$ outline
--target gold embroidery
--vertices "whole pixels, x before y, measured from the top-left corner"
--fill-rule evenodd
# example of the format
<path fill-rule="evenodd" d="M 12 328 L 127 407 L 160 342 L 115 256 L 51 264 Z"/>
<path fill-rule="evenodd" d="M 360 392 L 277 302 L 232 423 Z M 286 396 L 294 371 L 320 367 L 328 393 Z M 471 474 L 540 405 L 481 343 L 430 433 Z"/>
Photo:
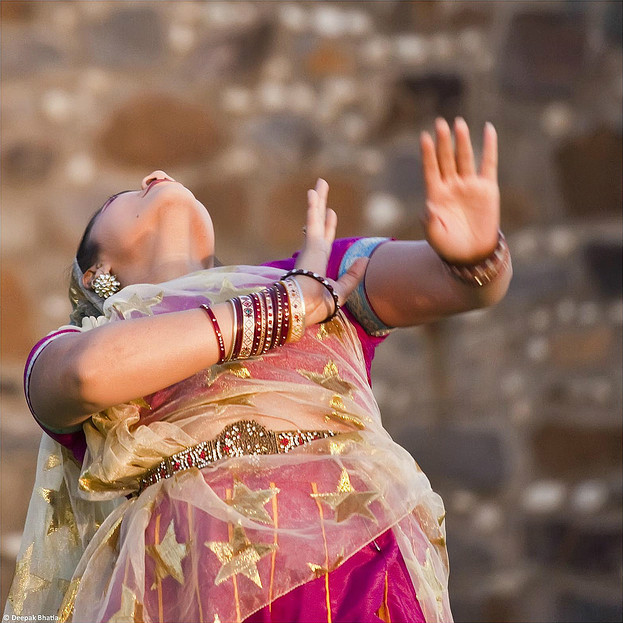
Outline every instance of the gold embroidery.
<path fill-rule="evenodd" d="M 135 594 L 126 586 L 122 585 L 121 607 L 108 621 L 108 623 L 143 623 L 143 606 L 138 600 Z"/>
<path fill-rule="evenodd" d="M 211 366 L 208 370 L 205 377 L 205 382 L 207 387 L 211 387 L 222 375 L 230 373 L 241 379 L 246 379 L 251 378 L 251 374 L 247 366 L 238 362 L 234 362 Z M 256 359 L 257 360 L 261 360 L 261 357 Z"/>
<path fill-rule="evenodd" d="M 225 502 L 233 507 L 240 513 L 252 519 L 271 525 L 273 521 L 269 514 L 264 508 L 267 503 L 279 493 L 279 488 L 274 488 L 263 490 L 251 490 L 243 483 L 239 481 L 234 482 L 233 497 Z"/>
<path fill-rule="evenodd" d="M 137 406 L 140 408 L 145 408 L 151 410 L 151 405 L 143 398 L 139 398 L 131 401 L 128 403 Z"/>
<path fill-rule="evenodd" d="M 120 315 L 124 318 L 127 318 L 126 313 L 130 314 L 134 311 L 137 311 L 146 316 L 154 316 L 153 312 L 151 308 L 161 302 L 163 298 L 164 292 L 160 292 L 156 296 L 144 299 L 136 293 L 133 294 L 128 301 L 120 301 L 112 304 L 112 308 Z"/>
<path fill-rule="evenodd" d="M 92 475 L 89 470 L 86 470 L 80 477 L 78 481 L 79 489 L 86 492 L 100 492 L 109 490 L 109 485 L 103 482 L 98 478 Z"/>
<path fill-rule="evenodd" d="M 271 567 L 269 591 L 269 612 L 272 612 L 274 577 L 276 562 L 276 557 L 278 545 L 278 510 L 277 497 L 276 495 L 272 497 L 273 523 L 275 529 L 273 540 L 275 547 L 271 555 Z M 269 487 L 277 493 L 279 491 L 274 482 L 271 482 Z"/>
<path fill-rule="evenodd" d="M 63 527 L 67 527 L 73 541 L 77 544 L 79 537 L 72 507 L 69 499 L 69 495 L 64 480 L 63 480 L 58 491 L 51 489 L 41 488 L 40 493 L 43 498 L 49 505 L 51 509 L 51 516 L 47 530 L 47 536 Z"/>
<path fill-rule="evenodd" d="M 40 591 L 46 588 L 50 585 L 49 581 L 31 572 L 32 557 L 34 548 L 34 542 L 27 549 L 22 557 L 17 563 L 14 581 L 8 598 L 12 605 L 16 615 L 21 615 L 23 610 L 24 604 L 29 594 Z"/>
<path fill-rule="evenodd" d="M 337 394 L 332 397 L 330 401 L 330 405 L 333 409 L 345 411 L 346 409 L 342 397 Z"/>
<path fill-rule="evenodd" d="M 111 527 L 108 532 L 103 538 L 102 543 L 109 545 L 115 552 L 118 548 L 118 544 L 120 533 L 120 527 L 124 516 L 120 516 Z"/>
<path fill-rule="evenodd" d="M 220 416 L 228 406 L 254 406 L 252 398 L 255 394 L 249 393 L 245 394 L 241 394 L 223 398 L 217 400 L 212 403 L 216 408 L 216 414 Z"/>
<path fill-rule="evenodd" d="M 215 579 L 215 584 L 218 585 L 227 579 L 240 573 L 244 575 L 262 589 L 262 585 L 256 563 L 263 557 L 275 550 L 277 546 L 273 544 L 252 543 L 246 535 L 242 526 L 238 525 L 234 527 L 233 534 L 229 542 L 221 542 L 209 541 L 204 543 L 218 558 L 222 565 Z"/>
<path fill-rule="evenodd" d="M 329 439 L 330 454 L 335 455 L 340 454 L 344 452 L 345 448 L 349 446 L 351 442 L 356 443 L 361 443 L 363 440 L 361 436 L 358 432 L 351 432 L 347 433 L 341 433 Z"/>
<path fill-rule="evenodd" d="M 74 578 L 69 585 L 64 594 L 64 597 L 58 612 L 58 623 L 66 623 L 73 614 L 75 602 L 80 583 L 80 578 Z"/>
<path fill-rule="evenodd" d="M 330 405 L 334 410 L 330 413 L 325 415 L 325 421 L 336 421 L 350 425 L 361 430 L 366 427 L 360 418 L 347 412 L 344 402 L 341 396 L 336 394 L 330 399 Z"/>
<path fill-rule="evenodd" d="M 388 598 L 388 573 L 386 570 L 385 575 L 385 583 L 384 590 L 383 601 L 376 613 L 376 616 L 380 618 L 384 623 L 391 623 L 391 616 L 389 611 Z"/>
<path fill-rule="evenodd" d="M 251 374 L 248 368 L 244 365 L 238 362 L 227 365 L 227 370 L 239 378 L 244 379 L 251 378 Z"/>
<path fill-rule="evenodd" d="M 443 607 L 443 586 L 437 577 L 433 565 L 430 547 L 426 551 L 426 557 L 425 564 L 421 565 L 416 559 L 415 564 L 416 568 L 420 575 L 432 591 L 436 599 L 438 612 L 441 612 Z"/>
<path fill-rule="evenodd" d="M 426 506 L 420 504 L 413 510 L 413 514 L 422 530 L 439 555 L 444 565 L 448 568 L 448 554 L 446 548 L 446 541 L 442 526 L 445 516 L 445 512 L 435 520 Z"/>
<path fill-rule="evenodd" d="M 51 454 L 48 458 L 44 467 L 44 471 L 48 471 L 62 464 L 61 456 L 60 458 L 57 454 Z"/>
<path fill-rule="evenodd" d="M 236 287 L 228 277 L 225 277 L 222 282 L 218 297 L 221 300 L 226 300 L 234 297 L 241 294 L 240 288 Z"/>
<path fill-rule="evenodd" d="M 187 501 L 186 508 L 186 512 L 188 528 L 188 535 L 195 535 L 195 530 L 193 525 L 194 507 Z M 204 623 L 205 619 L 204 620 L 203 608 L 201 598 L 201 592 L 199 583 L 193 582 L 199 613 L 199 623 Z M 191 554 L 191 563 L 195 569 L 196 568 L 195 551 L 193 550 Z"/>
<path fill-rule="evenodd" d="M 321 341 L 328 338 L 333 337 L 341 339 L 344 333 L 344 329 L 340 321 L 335 318 L 330 321 L 319 325 L 319 327 L 316 338 Z"/>
<path fill-rule="evenodd" d="M 314 574 L 316 578 L 318 578 L 331 572 L 338 568 L 344 559 L 343 554 L 338 556 L 336 560 L 331 564 L 326 566 L 322 566 L 311 562 L 306 563 Z"/>
<path fill-rule="evenodd" d="M 157 587 L 159 582 L 171 575 L 180 584 L 184 584 L 184 576 L 181 561 L 188 553 L 188 544 L 177 542 L 174 526 L 174 522 L 172 519 L 160 544 L 149 545 L 146 549 L 148 554 L 152 557 L 156 564 L 155 574 L 156 578 L 151 587 L 152 590 Z"/>
<path fill-rule="evenodd" d="M 341 378 L 336 364 L 331 359 L 325 366 L 322 373 L 318 373 L 300 369 L 297 371 L 303 376 L 325 388 L 335 393 L 351 397 L 356 387 L 351 383 Z"/>
<path fill-rule="evenodd" d="M 311 495 L 315 500 L 319 512 L 325 556 L 325 571 L 324 575 L 325 579 L 325 599 L 327 615 L 327 623 L 332 623 L 331 601 L 330 596 L 329 574 L 327 570 L 329 566 L 329 558 L 326 534 L 324 523 L 324 515 L 322 506 L 317 497 L 318 493 L 316 482 L 311 482 L 311 488 L 313 493 Z"/>
<path fill-rule="evenodd" d="M 340 523 L 355 514 L 358 514 L 373 520 L 376 524 L 377 520 L 368 507 L 368 505 L 377 498 L 379 494 L 373 491 L 358 492 L 352 487 L 348 473 L 344 468 L 335 492 L 319 493 L 311 494 L 313 498 L 322 501 L 336 511 L 336 521 Z"/>

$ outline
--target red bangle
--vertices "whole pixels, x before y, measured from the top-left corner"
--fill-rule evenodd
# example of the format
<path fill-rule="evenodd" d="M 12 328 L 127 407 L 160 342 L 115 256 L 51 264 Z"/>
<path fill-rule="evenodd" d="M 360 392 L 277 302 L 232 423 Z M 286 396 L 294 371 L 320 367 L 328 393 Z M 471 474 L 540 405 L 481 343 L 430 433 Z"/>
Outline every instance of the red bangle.
<path fill-rule="evenodd" d="M 217 363 L 220 364 L 224 362 L 226 358 L 226 355 L 223 337 L 216 317 L 214 313 L 210 307 L 206 304 L 202 304 L 201 307 L 208 315 L 213 325 L 214 330 L 216 335 L 220 355 L 219 359 Z"/>

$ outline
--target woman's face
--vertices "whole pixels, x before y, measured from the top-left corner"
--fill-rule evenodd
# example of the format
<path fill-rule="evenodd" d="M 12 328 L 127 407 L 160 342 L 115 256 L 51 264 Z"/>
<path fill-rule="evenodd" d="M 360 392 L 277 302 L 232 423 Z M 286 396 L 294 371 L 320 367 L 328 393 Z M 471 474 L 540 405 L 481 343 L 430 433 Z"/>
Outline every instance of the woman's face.
<path fill-rule="evenodd" d="M 125 191 L 111 197 L 102 208 L 91 231 L 92 240 L 99 246 L 99 261 L 110 265 L 115 273 L 121 278 L 123 273 L 128 275 L 126 282 L 134 278 L 132 268 L 141 269 L 144 273 L 146 264 L 150 261 L 156 264 L 172 257 L 182 259 L 186 253 L 189 261 L 197 260 L 202 261 L 212 257 L 214 252 L 214 233 L 212 221 L 207 210 L 194 196 L 191 191 L 162 171 L 158 170 L 143 178 L 139 190 Z"/>

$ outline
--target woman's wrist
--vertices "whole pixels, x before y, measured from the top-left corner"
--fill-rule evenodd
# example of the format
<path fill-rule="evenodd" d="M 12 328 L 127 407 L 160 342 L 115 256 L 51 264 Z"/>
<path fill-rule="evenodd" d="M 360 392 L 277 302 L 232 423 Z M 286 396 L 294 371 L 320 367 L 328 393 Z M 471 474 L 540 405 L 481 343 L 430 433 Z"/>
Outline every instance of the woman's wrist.
<path fill-rule="evenodd" d="M 218 353 L 216 364 L 220 364 L 234 360 L 242 360 L 260 356 L 286 343 L 300 340 L 304 333 L 306 312 L 304 296 L 298 283 L 292 278 L 288 278 L 260 291 L 235 297 L 222 304 L 211 307 L 205 304 L 200 306 L 208 317 L 213 331 Z"/>
<path fill-rule="evenodd" d="M 450 262 L 440 256 L 443 265 L 452 276 L 454 278 L 469 286 L 480 287 L 487 285 L 493 281 L 507 270 L 510 264 L 510 252 L 504 236 L 502 232 L 498 230 L 498 241 L 496 246 L 492 253 L 480 261 L 470 264 Z"/>
<path fill-rule="evenodd" d="M 326 322 L 332 319 L 338 312 L 340 308 L 338 296 L 330 282 L 326 278 L 319 274 L 305 269 L 298 268 L 290 271 L 281 278 L 287 281 L 291 280 L 297 283 L 305 301 L 306 317 L 305 315 L 306 326 Z"/>

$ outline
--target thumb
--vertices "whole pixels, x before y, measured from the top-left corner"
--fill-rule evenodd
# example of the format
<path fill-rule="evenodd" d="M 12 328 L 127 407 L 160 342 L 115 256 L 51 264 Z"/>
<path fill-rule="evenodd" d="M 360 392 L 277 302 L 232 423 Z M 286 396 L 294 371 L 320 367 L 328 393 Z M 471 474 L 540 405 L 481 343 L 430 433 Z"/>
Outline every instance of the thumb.
<path fill-rule="evenodd" d="M 351 266 L 346 273 L 339 278 L 336 283 L 335 289 L 339 297 L 340 305 L 344 304 L 350 295 L 364 277 L 369 260 L 369 258 L 358 258 Z"/>

